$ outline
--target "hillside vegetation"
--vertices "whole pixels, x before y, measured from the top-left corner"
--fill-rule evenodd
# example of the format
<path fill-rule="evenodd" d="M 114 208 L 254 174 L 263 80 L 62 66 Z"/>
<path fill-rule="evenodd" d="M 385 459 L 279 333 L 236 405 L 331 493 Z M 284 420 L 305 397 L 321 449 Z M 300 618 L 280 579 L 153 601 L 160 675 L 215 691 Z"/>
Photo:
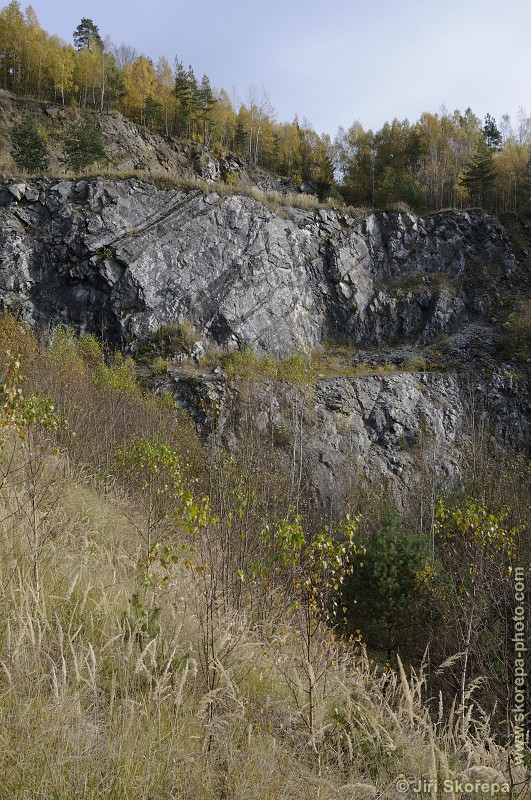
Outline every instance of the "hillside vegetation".
<path fill-rule="evenodd" d="M 421 502 L 399 516 L 386 499 L 358 488 L 357 500 L 344 516 L 323 526 L 298 484 L 284 474 L 273 444 L 258 436 L 248 409 L 248 435 L 231 455 L 213 440 L 208 451 L 199 443 L 192 425 L 169 397 L 147 394 L 138 383 L 133 362 L 108 352 L 90 335 L 78 339 L 62 328 L 42 343 L 18 320 L 5 315 L 0 322 L 0 352 L 8 353 L 4 366 L 1 466 L 0 657 L 1 776 L 3 798 L 229 798 L 366 797 L 399 797 L 398 776 L 445 780 L 459 777 L 502 784 L 510 797 L 529 797 L 525 768 L 516 764 L 510 719 L 512 671 L 509 649 L 513 608 L 511 570 L 531 560 L 527 523 L 529 470 L 523 459 L 497 457 L 495 479 L 487 447 L 469 455 L 462 491 L 444 496 L 426 480 L 416 491 Z"/>
<path fill-rule="evenodd" d="M 251 173 L 257 166 L 300 184 L 309 181 L 321 200 L 387 209 L 401 203 L 417 211 L 476 205 L 495 212 L 529 212 L 531 119 L 522 108 L 514 122 L 506 114 L 498 124 L 489 114 L 483 122 L 470 109 L 425 113 L 415 122 L 395 119 L 373 133 L 356 120 L 347 130 L 340 129 L 333 139 L 329 132 L 318 136 L 308 121 L 277 122 L 273 103 L 266 90 L 250 87 L 244 102 L 213 86 L 208 76 L 197 79 L 192 66 L 186 67 L 176 58 L 173 67 L 164 56 L 155 63 L 126 44 L 116 45 L 103 36 L 94 20 L 83 18 L 73 34 L 73 45 L 43 30 L 31 6 L 23 12 L 19 0 L 13 0 L 0 11 L 0 86 L 4 91 L 44 103 L 95 111 L 106 119 L 107 136 L 113 131 L 112 112 L 117 110 L 164 142 L 162 163 L 169 159 L 169 169 L 179 174 L 185 167 L 175 153 L 185 141 L 205 168 L 209 153 L 222 160 L 231 152 L 244 161 Z M 65 134 L 65 119 L 53 108 L 44 126 L 49 148 L 68 164 L 62 145 Z M 213 175 L 231 185 L 239 182 L 242 163 L 234 159 Z M 112 167 L 130 168 L 136 161 L 110 147 L 107 157 Z M 13 171 L 8 154 L 13 148 L 4 141 L 5 169 Z M 98 157 L 102 168 L 106 159 Z"/>

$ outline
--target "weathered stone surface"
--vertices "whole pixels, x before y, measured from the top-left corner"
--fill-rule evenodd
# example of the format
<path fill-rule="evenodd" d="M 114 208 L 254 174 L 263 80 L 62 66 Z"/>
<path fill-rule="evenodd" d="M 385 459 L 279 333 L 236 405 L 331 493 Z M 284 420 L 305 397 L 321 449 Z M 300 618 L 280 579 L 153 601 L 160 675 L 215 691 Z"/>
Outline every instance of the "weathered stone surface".
<path fill-rule="evenodd" d="M 377 213 L 361 219 L 331 210 L 306 211 L 285 207 L 276 212 L 250 197 L 159 190 L 138 180 L 30 181 L 14 193 L 12 179 L 0 184 L 0 304 L 16 308 L 25 319 L 44 328 L 61 323 L 106 336 L 117 344 L 134 348 L 163 323 L 191 321 L 200 337 L 198 353 L 206 346 L 253 347 L 257 352 L 281 356 L 331 340 L 346 340 L 377 351 L 405 340 L 413 348 L 428 345 L 442 335 L 449 335 L 456 366 L 461 368 L 496 335 L 487 320 L 501 284 L 510 280 L 516 265 L 502 227 L 484 212 L 446 212 L 423 219 L 402 213 Z M 425 425 L 437 443 L 439 468 L 450 472 L 455 466 L 455 448 L 469 405 L 459 374 L 402 374 L 319 380 L 312 401 L 305 451 L 318 492 L 325 495 L 354 470 L 399 477 L 414 467 L 414 453 Z M 475 391 L 500 440 L 517 445 L 526 438 L 528 402 L 523 387 L 500 370 L 491 370 L 491 379 L 477 378 Z M 258 407 L 263 426 L 284 427 L 283 408 L 294 402 L 286 388 L 283 396 Z M 227 386 L 219 374 L 202 387 L 208 401 L 226 404 Z M 190 390 L 179 377 L 174 391 L 192 409 L 200 383 Z"/>
<path fill-rule="evenodd" d="M 432 474 L 440 482 L 455 480 L 459 473 L 466 453 L 475 437 L 483 433 L 485 425 L 502 444 L 511 448 L 521 447 L 527 437 L 529 408 L 526 386 L 501 370 L 487 377 L 479 374 L 404 372 L 316 380 L 315 386 L 304 387 L 265 380 L 250 386 L 228 381 L 221 370 L 191 377 L 177 366 L 159 380 L 158 389 L 171 392 L 197 423 L 207 439 L 215 418 L 217 431 L 229 447 L 233 447 L 238 436 L 238 420 L 253 417 L 257 434 L 284 452 L 287 470 L 291 470 L 291 458 L 302 459 L 304 475 L 317 501 L 326 507 L 344 502 L 358 481 L 386 481 L 399 497 L 410 490 L 420 470 Z"/>
<path fill-rule="evenodd" d="M 24 193 L 25 199 L 31 202 L 35 202 L 39 199 L 39 195 L 38 191 L 34 190 L 35 189 L 26 188 Z"/>
<path fill-rule="evenodd" d="M 333 211 L 306 212 L 286 208 L 277 214 L 250 197 L 158 190 L 131 178 L 114 184 L 101 181 L 41 183 L 17 190 L 17 208 L 29 190 L 34 210 L 25 230 L 18 227 L 13 210 L 3 216 L 1 226 L 6 265 L 14 252 L 24 254 L 33 290 L 21 299 L 28 317 L 47 324 L 59 319 L 100 332 L 102 328 L 123 342 L 128 338 L 141 338 L 164 322 L 190 319 L 206 340 L 232 346 L 250 345 L 259 351 L 279 355 L 332 338 L 377 344 L 402 336 L 425 343 L 454 329 L 472 302 L 474 314 L 481 297 L 468 298 L 461 281 L 473 260 L 493 265 L 498 280 L 510 275 L 515 263 L 500 226 L 483 212 L 453 212 L 422 219 L 406 214 L 373 214 L 361 221 Z M 71 299 L 80 296 L 80 281 L 86 284 L 82 293 L 86 307 Z"/>
<path fill-rule="evenodd" d="M 21 183 L 15 183 L 8 187 L 9 191 L 13 196 L 16 200 L 20 200 L 24 195 L 26 188 L 25 184 Z"/>
<path fill-rule="evenodd" d="M 170 180 L 199 178 L 209 182 L 227 182 L 231 185 L 241 182 L 247 186 L 253 185 L 265 191 L 275 191 L 283 194 L 299 192 L 299 188 L 294 180 L 271 175 L 237 155 L 229 153 L 219 157 L 200 145 L 158 133 L 136 124 L 116 111 L 100 115 L 106 155 L 110 169 L 123 174 L 140 171 L 145 175 L 153 175 L 158 179 L 165 174 Z M 66 127 L 81 113 L 77 109 L 60 105 L 45 105 L 34 99 L 12 95 L 5 91 L 0 94 L 0 160 L 12 164 L 10 149 L 10 132 L 14 124 L 19 123 L 25 113 L 30 113 L 36 122 L 48 135 L 50 169 L 53 174 L 60 174 L 65 168 L 64 155 L 60 142 Z"/>

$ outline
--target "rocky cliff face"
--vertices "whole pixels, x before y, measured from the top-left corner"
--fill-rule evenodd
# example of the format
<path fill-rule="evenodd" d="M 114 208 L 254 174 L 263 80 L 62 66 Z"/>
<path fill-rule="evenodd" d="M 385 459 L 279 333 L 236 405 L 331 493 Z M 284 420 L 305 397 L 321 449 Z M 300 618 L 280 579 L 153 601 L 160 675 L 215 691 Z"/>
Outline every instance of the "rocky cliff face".
<path fill-rule="evenodd" d="M 9 183 L 0 191 L 2 264 L 0 298 L 4 305 L 21 304 L 24 316 L 42 325 L 62 321 L 93 332 L 103 331 L 115 341 L 139 340 L 166 322 L 189 319 L 207 342 L 240 347 L 250 344 L 255 350 L 279 356 L 330 339 L 350 339 L 359 343 L 380 344 L 403 336 L 424 343 L 453 330 L 470 314 L 486 314 L 500 282 L 508 279 L 516 266 L 502 227 L 483 212 L 449 212 L 422 219 L 406 214 L 377 213 L 361 219 L 337 212 L 321 210 L 307 212 L 285 207 L 274 210 L 249 197 L 160 190 L 134 179 L 113 183 L 100 181 Z M 470 290 L 470 274 L 475 270 L 487 276 Z"/>
<path fill-rule="evenodd" d="M 250 387 L 227 380 L 221 371 L 192 378 L 176 368 L 158 381 L 159 387 L 172 393 L 193 417 L 206 437 L 211 434 L 213 417 L 218 431 L 231 449 L 236 446 L 240 429 L 252 426 L 254 439 L 272 443 L 283 458 L 286 474 L 298 474 L 319 504 L 329 507 L 341 507 L 358 485 L 386 483 L 399 499 L 410 495 L 422 475 L 437 484 L 456 481 L 471 453 L 492 436 L 503 446 L 521 450 L 527 439 L 530 406 L 525 382 L 506 370 L 465 372 L 403 372 L 346 377 L 318 378 L 313 386 L 305 387 L 261 381 Z"/>
<path fill-rule="evenodd" d="M 250 197 L 159 190 L 134 178 L 112 183 L 100 180 L 4 182 L 0 186 L 0 302 L 34 324 L 45 329 L 60 322 L 104 336 L 123 347 L 136 348 L 164 323 L 191 321 L 200 338 L 196 353 L 209 346 L 252 347 L 256 352 L 280 357 L 333 340 L 357 343 L 358 357 L 377 367 L 383 354 L 399 369 L 413 354 L 444 346 L 448 364 L 459 373 L 377 375 L 318 380 L 308 424 L 319 432 L 306 437 L 308 454 L 315 464 L 316 482 L 325 487 L 358 462 L 371 471 L 398 475 L 413 463 L 409 451 L 426 419 L 434 438 L 441 444 L 439 461 L 450 465 L 468 407 L 460 372 L 476 370 L 476 390 L 486 399 L 482 407 L 501 437 L 516 445 L 525 439 L 527 399 L 520 383 L 516 388 L 492 360 L 498 335 L 496 326 L 499 292 L 513 280 L 516 264 L 502 225 L 481 211 L 440 213 L 423 219 L 408 214 L 379 213 L 359 218 L 340 211 L 269 207 Z M 264 424 L 283 426 L 279 399 L 260 413 Z M 174 389 L 189 405 L 193 400 L 176 372 Z M 489 367 L 489 379 L 477 372 L 478 361 Z"/>

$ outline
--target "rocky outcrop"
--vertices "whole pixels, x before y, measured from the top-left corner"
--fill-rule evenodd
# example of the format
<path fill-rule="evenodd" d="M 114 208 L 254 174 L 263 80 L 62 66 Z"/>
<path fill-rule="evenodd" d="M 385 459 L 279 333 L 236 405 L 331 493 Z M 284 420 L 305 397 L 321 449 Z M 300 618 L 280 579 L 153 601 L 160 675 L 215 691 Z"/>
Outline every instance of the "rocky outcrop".
<path fill-rule="evenodd" d="M 107 168 L 114 173 L 149 175 L 158 180 L 179 181 L 197 179 L 210 183 L 244 184 L 257 187 L 263 191 L 273 191 L 284 194 L 301 192 L 298 186 L 292 179 L 275 176 L 247 162 L 244 158 L 228 152 L 223 155 L 216 154 L 197 143 L 158 133 L 134 122 L 115 110 L 100 115 Z M 15 96 L 0 88 L 0 163 L 11 164 L 11 129 L 19 122 L 24 114 L 29 112 L 40 128 L 46 131 L 49 154 L 49 164 L 52 174 L 63 174 L 66 169 L 66 160 L 62 145 L 62 138 L 69 124 L 81 115 L 79 110 L 68 106 L 45 103 L 29 98 Z"/>
<path fill-rule="evenodd" d="M 5 306 L 18 305 L 24 317 L 44 326 L 61 322 L 104 334 L 117 342 L 140 341 L 164 323 L 189 319 L 206 342 L 235 347 L 251 346 L 257 351 L 282 356 L 300 347 L 312 347 L 327 339 L 348 339 L 358 343 L 380 344 L 403 337 L 425 343 L 455 329 L 468 314 L 487 313 L 499 283 L 509 277 L 516 264 L 501 226 L 483 212 L 450 212 L 421 219 L 408 214 L 378 213 L 359 220 L 341 212 L 320 210 L 308 212 L 286 207 L 272 210 L 251 197 L 160 190 L 134 179 L 117 182 L 102 181 L 5 183 L 2 191 L 0 299 Z M 480 268 L 487 278 L 467 288 L 467 275 Z"/>
<path fill-rule="evenodd" d="M 196 356 L 207 348 L 253 348 L 256 352 L 280 357 L 333 340 L 356 344 L 356 357 L 377 368 L 380 351 L 386 350 L 397 374 L 369 374 L 351 377 L 319 378 L 301 413 L 306 464 L 311 464 L 312 480 L 321 497 L 332 496 L 354 471 L 400 480 L 414 469 L 419 446 L 431 436 L 439 470 L 454 471 L 473 395 L 499 441 L 521 447 L 527 432 L 528 404 L 525 384 L 493 359 L 499 337 L 495 322 L 499 292 L 513 280 L 516 263 L 502 225 L 481 211 L 447 212 L 423 218 L 404 213 L 376 213 L 359 218 L 340 211 L 269 207 L 251 197 L 194 191 L 160 190 L 138 180 L 16 181 L 5 179 L 0 187 L 0 303 L 41 329 L 62 323 L 100 335 L 123 347 L 134 351 L 164 324 L 190 322 L 197 333 Z M 202 425 L 201 409 L 212 397 L 224 416 L 234 414 L 239 392 L 219 374 L 195 377 L 191 383 L 176 370 L 168 376 L 172 391 Z M 256 389 L 257 418 L 264 431 L 272 431 L 287 452 L 295 434 L 291 425 L 297 389 L 264 385 Z M 452 371 L 425 373 L 403 363 L 420 349 L 440 346 L 442 340 L 452 355 Z"/>
<path fill-rule="evenodd" d="M 261 380 L 253 384 L 227 381 L 222 371 L 218 368 L 209 374 L 190 376 L 175 368 L 159 380 L 159 389 L 172 393 L 196 421 L 205 438 L 215 429 L 230 448 L 235 447 L 239 429 L 253 421 L 255 441 L 271 442 L 285 461 L 286 472 L 297 471 L 302 460 L 301 472 L 315 499 L 324 506 L 342 505 L 359 482 L 385 482 L 403 498 L 420 472 L 441 484 L 458 476 L 468 453 L 484 435 L 491 435 L 503 446 L 518 449 L 524 445 L 528 431 L 529 405 L 526 383 L 501 369 L 492 374 L 410 372 L 319 379 L 310 387 Z"/>

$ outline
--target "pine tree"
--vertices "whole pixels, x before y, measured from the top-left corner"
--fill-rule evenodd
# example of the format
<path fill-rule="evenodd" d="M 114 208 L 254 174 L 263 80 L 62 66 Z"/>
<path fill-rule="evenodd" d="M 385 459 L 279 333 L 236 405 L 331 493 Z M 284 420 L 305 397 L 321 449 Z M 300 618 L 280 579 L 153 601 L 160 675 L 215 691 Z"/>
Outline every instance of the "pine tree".
<path fill-rule="evenodd" d="M 216 101 L 212 91 L 211 85 L 209 79 L 205 73 L 202 78 L 201 83 L 197 92 L 197 101 L 201 114 L 202 130 L 203 144 L 205 147 L 208 143 L 207 131 L 211 124 L 210 121 L 210 113 L 212 108 Z"/>
<path fill-rule="evenodd" d="M 460 178 L 460 182 L 468 191 L 472 203 L 476 203 L 483 208 L 488 207 L 492 189 L 496 175 L 494 163 L 493 153 L 483 136 L 478 138 L 470 157 L 469 161 Z"/>
<path fill-rule="evenodd" d="M 183 137 L 187 135 L 189 118 L 188 113 L 188 103 L 187 103 L 189 91 L 188 76 L 186 71 L 182 62 L 176 59 L 175 66 L 175 84 L 174 93 L 178 103 L 178 134 Z"/>
<path fill-rule="evenodd" d="M 248 136 L 243 122 L 239 117 L 236 122 L 233 141 L 232 145 L 235 151 L 243 156 L 245 153 L 247 148 Z"/>
<path fill-rule="evenodd" d="M 197 81 L 192 67 L 190 64 L 187 73 L 188 90 L 187 92 L 186 103 L 188 123 L 187 138 L 193 138 L 196 130 L 196 123 L 198 118 L 199 108 L 199 90 Z"/>
<path fill-rule="evenodd" d="M 487 113 L 482 131 L 482 132 L 487 145 L 491 150 L 499 150 L 502 142 L 502 135 L 496 124 L 495 118 L 491 117 L 491 115 Z"/>
<path fill-rule="evenodd" d="M 80 51 L 84 49 L 98 49 L 103 50 L 104 45 L 100 35 L 98 26 L 89 18 L 83 18 L 73 33 L 74 44 L 77 50 Z"/>
<path fill-rule="evenodd" d="M 401 638 L 412 623 L 416 612 L 422 602 L 425 587 L 421 578 L 430 561 L 425 541 L 416 534 L 403 529 L 399 516 L 391 505 L 387 503 L 384 507 L 381 528 L 368 539 L 363 548 L 357 549 L 351 557 L 348 570 L 340 589 L 337 607 L 342 609 L 343 619 L 339 626 L 347 636 L 361 631 L 363 638 L 370 647 L 387 652 L 388 660 L 397 649 Z"/>
<path fill-rule="evenodd" d="M 71 124 L 63 140 L 63 145 L 67 158 L 67 163 L 75 172 L 85 168 L 94 162 L 105 158 L 105 152 L 101 128 L 95 114 L 87 109 L 83 109 L 81 121 Z"/>
<path fill-rule="evenodd" d="M 14 126 L 11 131 L 12 148 L 11 152 L 14 160 L 18 168 L 27 170 L 32 172 L 45 171 L 48 166 L 48 155 L 45 135 L 38 127 L 30 114 L 25 114 L 20 123 Z"/>
<path fill-rule="evenodd" d="M 145 100 L 142 113 L 144 124 L 153 130 L 160 130 L 164 122 L 162 104 L 149 95 Z"/>

